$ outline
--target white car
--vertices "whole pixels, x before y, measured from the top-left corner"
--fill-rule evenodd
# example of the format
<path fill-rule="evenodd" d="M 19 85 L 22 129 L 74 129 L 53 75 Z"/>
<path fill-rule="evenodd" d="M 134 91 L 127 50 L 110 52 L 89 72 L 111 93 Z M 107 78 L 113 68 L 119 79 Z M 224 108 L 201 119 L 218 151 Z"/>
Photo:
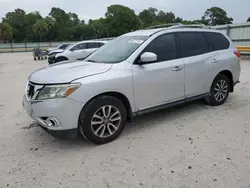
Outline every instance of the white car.
<path fill-rule="evenodd" d="M 54 53 L 58 53 L 62 52 L 70 45 L 72 44 L 62 44 L 58 45 L 58 46 L 54 48 L 50 48 L 46 50 L 49 52 L 48 55 L 52 55 Z"/>
<path fill-rule="evenodd" d="M 117 138 L 123 130 L 126 122 L 136 116 L 199 99 L 205 99 L 207 103 L 213 106 L 222 105 L 234 90 L 235 86 L 240 80 L 240 54 L 230 39 L 218 31 L 205 28 L 190 28 L 193 26 L 178 25 L 180 26 L 135 31 L 118 37 L 90 55 L 83 61 L 64 63 L 38 70 L 30 75 L 23 101 L 23 105 L 29 115 L 44 128 L 50 132 L 66 134 L 66 132 L 76 135 L 80 134 L 89 141 L 96 144 L 104 144 Z M 231 97 L 231 101 L 237 100 L 237 96 Z"/>
<path fill-rule="evenodd" d="M 81 59 L 86 57 L 108 42 L 109 41 L 83 41 L 72 45 L 67 48 L 61 53 L 57 53 L 55 56 L 55 63 L 60 62 L 62 61 L 73 60 Z"/>

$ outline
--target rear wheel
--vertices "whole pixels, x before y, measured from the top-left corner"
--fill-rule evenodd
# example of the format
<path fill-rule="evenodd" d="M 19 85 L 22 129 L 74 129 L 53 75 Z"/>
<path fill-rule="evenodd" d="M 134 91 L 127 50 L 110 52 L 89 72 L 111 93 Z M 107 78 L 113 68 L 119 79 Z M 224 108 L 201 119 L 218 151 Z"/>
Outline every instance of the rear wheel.
<path fill-rule="evenodd" d="M 225 102 L 228 97 L 230 90 L 230 82 L 228 77 L 222 74 L 219 74 L 215 79 L 212 85 L 210 92 L 211 95 L 210 96 L 206 98 L 206 100 L 209 105 L 216 106 L 221 105 Z"/>
<path fill-rule="evenodd" d="M 85 106 L 81 112 L 79 119 L 79 130 L 82 136 L 86 138 L 89 141 L 96 144 L 104 144 L 112 141 L 116 139 L 121 133 L 124 128 L 126 121 L 127 113 L 124 104 L 118 99 L 114 97 L 110 96 L 101 96 L 96 98 L 91 101 Z"/>

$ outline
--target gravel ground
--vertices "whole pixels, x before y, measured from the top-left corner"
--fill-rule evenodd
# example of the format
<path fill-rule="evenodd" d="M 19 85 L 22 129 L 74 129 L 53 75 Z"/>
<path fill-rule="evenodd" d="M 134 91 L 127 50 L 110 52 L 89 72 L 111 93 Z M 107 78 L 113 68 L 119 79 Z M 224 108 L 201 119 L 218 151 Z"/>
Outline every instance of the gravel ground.
<path fill-rule="evenodd" d="M 182 188 L 205 187 L 250 188 L 250 73 L 250 64 L 242 60 L 242 67 L 241 84 L 237 85 L 235 93 L 231 94 L 224 105 L 217 107 L 206 106 L 201 102 L 197 102 L 137 118 L 134 122 L 128 123 L 122 135 L 114 142 L 100 146 L 91 145 L 82 140 L 65 140 L 53 138 L 33 122 L 26 114 L 22 108 L 21 102 L 26 81 L 30 73 L 37 69 L 46 65 L 45 61 L 34 62 L 31 53 L 17 53 L 13 54 L 0 54 L 0 84 L 1 88 L 0 97 L 0 187 L 21 187 L 25 188 L 36 187 L 54 188 L 58 187 L 73 188 L 77 187 L 94 188 L 150 187 L 160 188 L 165 187 Z"/>

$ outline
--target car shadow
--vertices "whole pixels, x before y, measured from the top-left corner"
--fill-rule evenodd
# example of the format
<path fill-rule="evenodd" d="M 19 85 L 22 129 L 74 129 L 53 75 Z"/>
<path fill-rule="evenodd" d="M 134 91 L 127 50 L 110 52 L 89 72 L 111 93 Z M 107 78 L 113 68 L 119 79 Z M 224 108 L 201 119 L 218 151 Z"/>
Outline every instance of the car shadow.
<path fill-rule="evenodd" d="M 184 118 L 193 114 L 197 112 L 204 111 L 213 108 L 204 104 L 204 100 L 199 100 L 166 109 L 154 112 L 140 116 L 136 117 L 132 122 L 127 123 L 122 134 L 118 139 L 119 140 L 124 139 L 135 136 L 137 133 L 142 132 L 149 129 L 155 129 L 158 125 L 162 124 L 166 124 L 166 126 L 177 126 L 173 122 L 179 119 Z M 77 150 L 85 148 L 89 148 L 100 147 L 100 146 L 90 143 L 80 136 L 80 135 L 76 138 L 60 137 L 56 137 L 50 134 L 38 126 L 39 130 L 37 130 L 31 134 L 34 139 L 40 141 L 33 147 L 44 147 L 44 149 L 47 147 L 63 150 Z"/>
<path fill-rule="evenodd" d="M 151 129 L 158 126 L 160 124 L 166 124 L 166 127 L 167 126 L 180 119 L 185 119 L 186 116 L 189 116 L 197 112 L 204 111 L 208 109 L 213 108 L 212 107 L 205 104 L 203 100 L 196 100 L 198 101 L 194 101 L 165 109 L 158 111 L 157 111 L 143 115 L 136 117 L 132 122 L 128 123 L 123 132 L 123 136 L 128 136 L 133 134 L 139 132 L 143 131 L 144 128 Z"/>

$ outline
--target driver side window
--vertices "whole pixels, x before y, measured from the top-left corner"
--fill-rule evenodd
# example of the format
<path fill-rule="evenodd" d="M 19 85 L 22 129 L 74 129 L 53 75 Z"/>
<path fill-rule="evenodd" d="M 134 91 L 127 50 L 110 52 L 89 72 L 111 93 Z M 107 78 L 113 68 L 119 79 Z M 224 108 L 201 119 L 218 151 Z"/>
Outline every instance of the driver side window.
<path fill-rule="evenodd" d="M 143 52 L 151 52 L 156 54 L 157 56 L 157 61 L 155 62 L 160 62 L 165 61 L 172 60 L 177 58 L 176 47 L 176 45 L 175 34 L 173 33 L 169 34 L 165 34 L 160 36 L 155 39 L 145 48 Z"/>

